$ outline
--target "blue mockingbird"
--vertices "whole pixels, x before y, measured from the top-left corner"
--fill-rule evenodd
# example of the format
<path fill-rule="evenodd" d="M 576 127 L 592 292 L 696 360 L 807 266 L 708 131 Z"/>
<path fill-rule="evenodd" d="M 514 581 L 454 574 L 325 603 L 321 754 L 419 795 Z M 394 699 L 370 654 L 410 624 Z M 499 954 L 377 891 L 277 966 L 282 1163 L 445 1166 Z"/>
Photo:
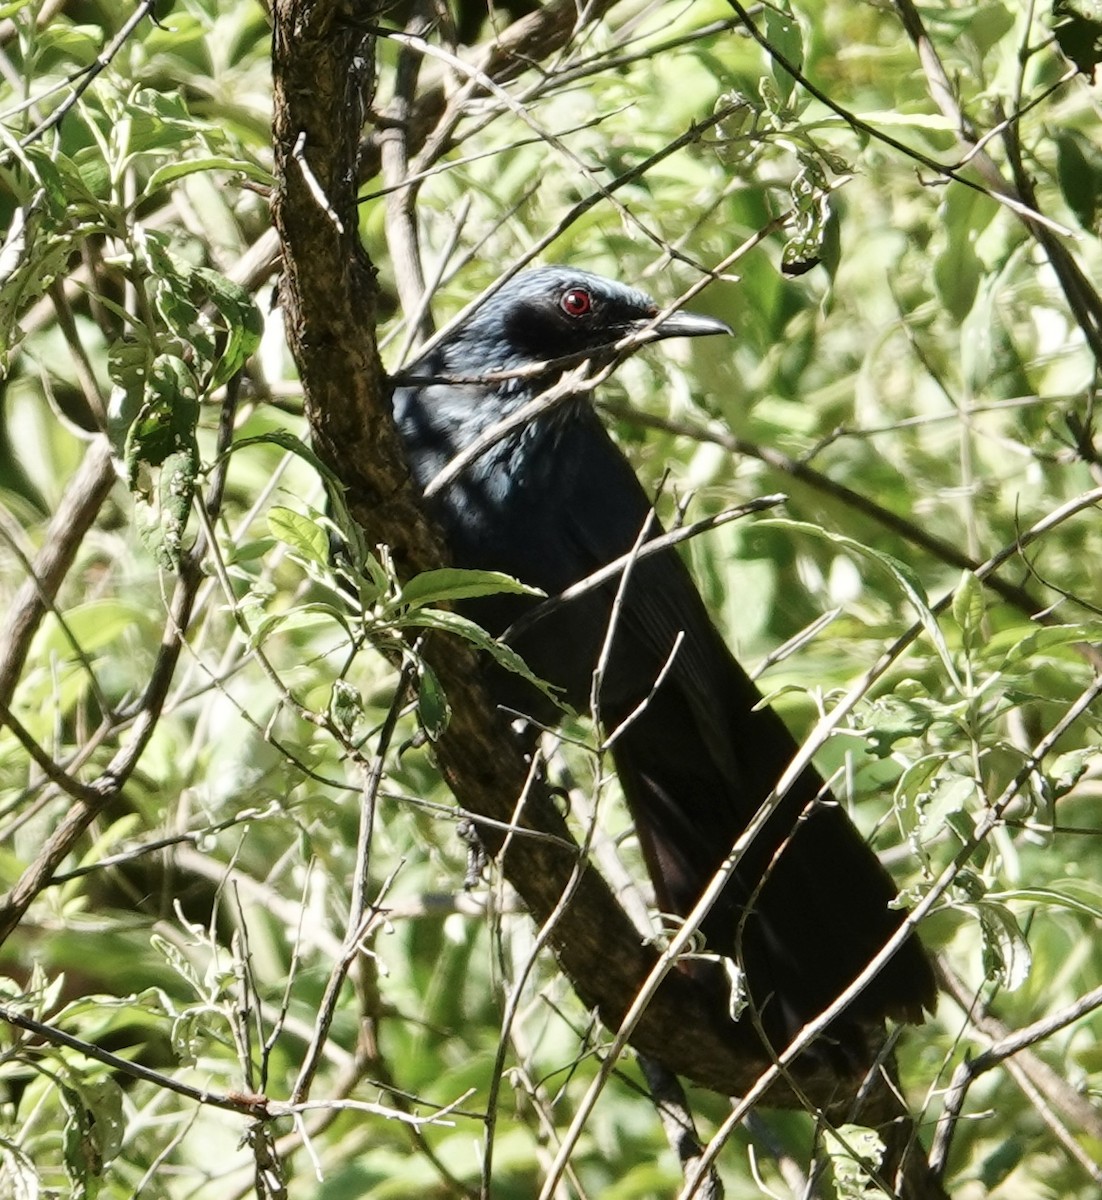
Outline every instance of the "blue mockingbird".
<path fill-rule="evenodd" d="M 659 532 L 651 501 L 584 395 L 572 394 L 487 446 L 442 486 L 437 476 L 460 453 L 558 382 L 583 359 L 598 367 L 615 361 L 617 342 L 732 332 L 718 319 L 681 312 L 664 317 L 645 293 L 584 271 L 547 266 L 517 274 L 398 377 L 393 408 L 413 476 L 429 498 L 457 566 L 506 572 L 554 597 Z M 606 731 L 617 731 L 611 753 L 662 910 L 686 915 L 797 751 L 793 738 L 728 651 L 677 551 L 668 548 L 635 560 L 628 573 L 598 694 L 598 715 Z M 708 949 L 740 962 L 753 1011 L 777 1049 L 844 990 L 902 922 L 891 879 L 813 769 L 807 769 L 754 842 L 703 927 Z M 589 711 L 594 671 L 607 638 L 620 581 L 615 577 L 558 606 L 524 596 L 499 595 L 466 601 L 462 611 L 496 636 L 505 634 L 536 675 L 559 688 L 569 705 Z M 918 1022 L 936 1002 L 933 972 L 919 940 L 913 934 L 831 1028 L 832 1037 L 848 1050 L 863 1045 L 860 1023 L 889 1017 Z M 555 719 L 545 700 L 520 677 L 489 667 L 488 680 L 496 702 L 545 722 Z"/>

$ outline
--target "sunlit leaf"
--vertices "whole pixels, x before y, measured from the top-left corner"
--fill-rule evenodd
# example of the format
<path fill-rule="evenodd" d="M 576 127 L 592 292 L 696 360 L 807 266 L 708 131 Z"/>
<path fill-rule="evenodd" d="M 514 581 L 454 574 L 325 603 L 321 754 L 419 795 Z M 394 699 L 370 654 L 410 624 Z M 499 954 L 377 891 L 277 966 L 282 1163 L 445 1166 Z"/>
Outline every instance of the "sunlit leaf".
<path fill-rule="evenodd" d="M 538 589 L 529 587 L 510 576 L 498 572 L 451 568 L 443 568 L 425 572 L 413 578 L 402 587 L 398 603 L 413 608 L 494 594 L 507 593 L 540 596 L 545 594 Z"/>

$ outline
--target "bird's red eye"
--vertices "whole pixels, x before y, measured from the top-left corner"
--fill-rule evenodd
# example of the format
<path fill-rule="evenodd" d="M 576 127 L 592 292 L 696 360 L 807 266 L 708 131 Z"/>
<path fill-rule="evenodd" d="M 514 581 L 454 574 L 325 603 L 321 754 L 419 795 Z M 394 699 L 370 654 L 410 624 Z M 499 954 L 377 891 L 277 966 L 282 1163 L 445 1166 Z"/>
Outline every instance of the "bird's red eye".
<path fill-rule="evenodd" d="M 584 316 L 590 312 L 592 305 L 592 299 L 589 291 L 582 288 L 572 288 L 563 294 L 560 301 L 560 305 L 564 312 L 572 317 Z"/>

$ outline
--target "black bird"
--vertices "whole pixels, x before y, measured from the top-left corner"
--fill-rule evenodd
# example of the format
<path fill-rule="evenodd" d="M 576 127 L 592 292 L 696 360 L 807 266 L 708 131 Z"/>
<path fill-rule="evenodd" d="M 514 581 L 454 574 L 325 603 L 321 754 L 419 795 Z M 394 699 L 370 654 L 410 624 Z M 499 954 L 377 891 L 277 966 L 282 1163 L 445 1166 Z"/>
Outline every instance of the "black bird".
<path fill-rule="evenodd" d="M 678 553 L 669 548 L 635 561 L 627 583 L 599 696 L 599 717 L 607 730 L 615 730 L 646 701 L 614 741 L 612 755 L 662 910 L 686 916 L 797 750 L 793 737 L 729 653 Z M 896 930 L 904 915 L 889 906 L 897 894 L 890 878 L 813 769 L 807 769 L 753 844 L 702 926 L 708 949 L 738 960 L 761 1028 L 776 1050 L 838 997 Z M 519 273 L 399 376 L 393 407 L 412 473 L 424 491 L 452 459 L 495 425 L 537 397 L 583 357 L 600 366 L 614 360 L 614 345 L 633 334 L 649 339 L 731 333 L 722 321 L 680 312 L 656 321 L 660 310 L 645 293 L 584 271 L 555 266 Z M 457 566 L 505 572 L 554 596 L 631 550 L 650 521 L 648 537 L 660 533 L 648 496 L 584 396 L 573 395 L 489 446 L 430 498 Z M 588 711 L 594 670 L 605 640 L 619 580 L 613 580 L 526 622 L 513 644 L 536 675 L 560 688 L 571 706 Z M 920 1023 L 937 998 L 932 970 L 918 938 L 912 935 L 829 1031 L 847 1054 L 863 1047 L 862 1023 L 890 1017 Z M 464 612 L 498 637 L 540 601 L 504 594 L 466 602 Z M 497 703 L 548 720 L 547 704 L 519 677 L 494 670 L 489 679 Z"/>

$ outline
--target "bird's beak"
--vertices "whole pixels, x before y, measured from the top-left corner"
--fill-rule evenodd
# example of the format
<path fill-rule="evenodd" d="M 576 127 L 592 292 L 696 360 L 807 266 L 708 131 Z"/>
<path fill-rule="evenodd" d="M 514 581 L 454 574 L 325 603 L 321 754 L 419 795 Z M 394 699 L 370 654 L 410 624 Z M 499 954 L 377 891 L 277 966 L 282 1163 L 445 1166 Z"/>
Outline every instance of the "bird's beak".
<path fill-rule="evenodd" d="M 683 311 L 678 311 L 669 315 L 652 328 L 651 335 L 654 340 L 676 337 L 696 337 L 723 334 L 732 334 L 733 330 L 724 322 L 711 316 Z M 649 322 L 639 322 L 640 329 L 644 329 Z"/>

